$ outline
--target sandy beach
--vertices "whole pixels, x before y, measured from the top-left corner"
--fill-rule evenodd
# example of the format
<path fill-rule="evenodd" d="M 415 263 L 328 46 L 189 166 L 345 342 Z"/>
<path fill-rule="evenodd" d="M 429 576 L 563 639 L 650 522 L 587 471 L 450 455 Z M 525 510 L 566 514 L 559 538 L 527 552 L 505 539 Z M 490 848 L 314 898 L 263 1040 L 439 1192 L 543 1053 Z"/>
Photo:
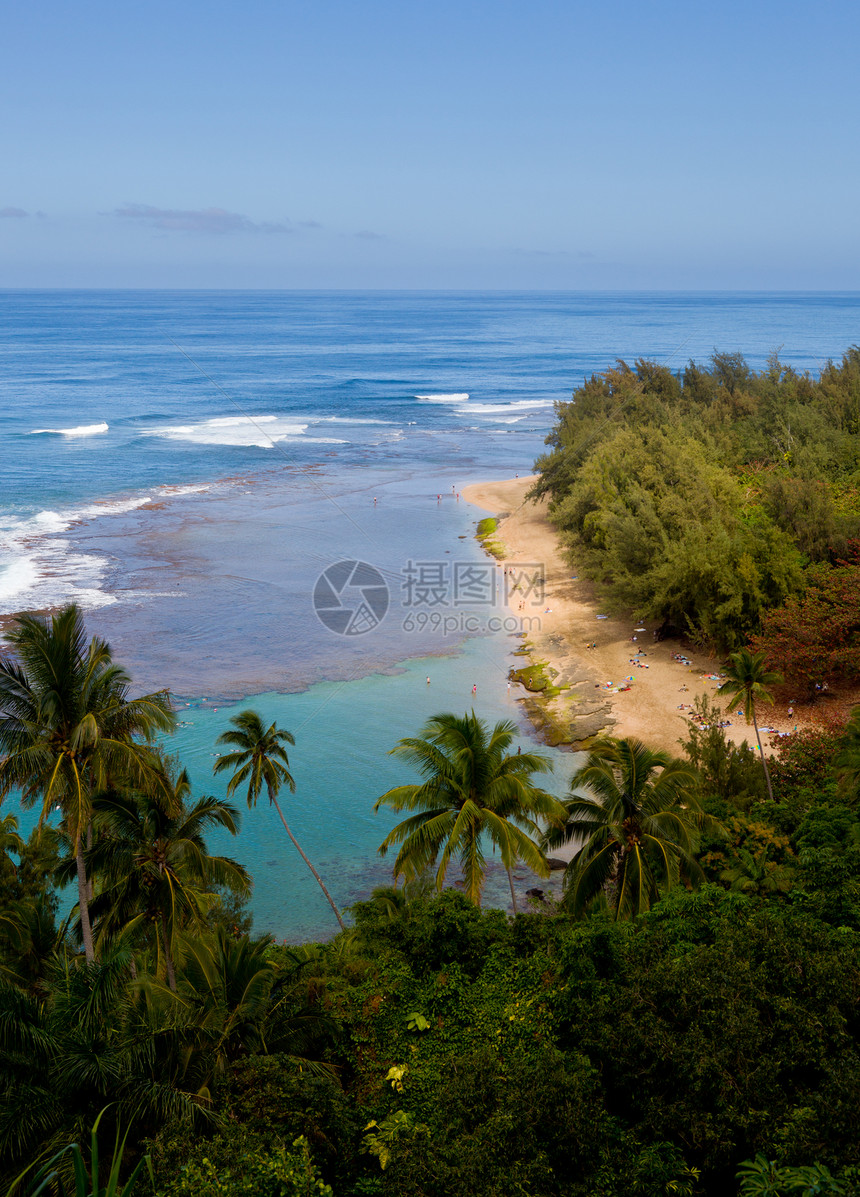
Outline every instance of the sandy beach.
<path fill-rule="evenodd" d="M 683 641 L 654 639 L 655 624 L 605 615 L 592 585 L 566 561 L 546 512 L 547 500 L 525 501 L 534 476 L 466 485 L 460 493 L 467 502 L 499 519 L 497 539 L 505 548 L 499 567 L 516 569 L 520 564 L 542 562 L 545 570 L 545 598 L 539 607 L 521 611 L 516 593 L 509 604 L 515 615 L 539 615 L 540 631 L 533 626 L 527 637 L 530 660 L 545 662 L 557 673 L 554 685 L 568 687 L 547 703 L 522 692 L 530 715 L 541 727 L 543 706 L 555 727 L 571 728 L 570 741 L 576 744 L 602 731 L 617 736 L 636 736 L 651 746 L 674 752 L 690 718 L 686 707 L 703 693 L 715 700 L 720 662 Z M 805 724 L 796 714 L 790 720 L 779 707 L 762 711 L 759 723 L 785 733 Z M 754 731 L 737 712 L 737 703 L 724 717 L 731 721 L 725 732 L 732 741 L 755 743 Z M 765 748 L 773 737 L 763 732 Z M 682 655 L 690 664 L 675 659 Z"/>

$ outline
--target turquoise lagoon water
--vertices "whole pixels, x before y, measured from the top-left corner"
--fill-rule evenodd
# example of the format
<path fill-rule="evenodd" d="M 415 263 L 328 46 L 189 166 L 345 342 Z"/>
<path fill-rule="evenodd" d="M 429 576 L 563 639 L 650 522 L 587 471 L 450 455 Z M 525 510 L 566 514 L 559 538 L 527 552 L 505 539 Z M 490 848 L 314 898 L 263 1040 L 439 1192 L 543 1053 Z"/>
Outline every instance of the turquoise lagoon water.
<path fill-rule="evenodd" d="M 405 776 L 387 750 L 436 710 L 471 708 L 486 718 L 513 717 L 529 739 L 506 679 L 515 636 L 486 626 L 499 604 L 457 604 L 453 572 L 487 563 L 472 536 L 480 513 L 455 497 L 465 482 L 529 473 L 553 419 L 553 407 L 587 376 L 621 359 L 652 358 L 677 370 L 718 350 L 743 352 L 756 368 L 774 351 L 797 369 L 813 371 L 860 339 L 860 294 L 572 294 L 136 292 L 0 292 L 0 615 L 76 600 L 85 607 L 90 630 L 105 635 L 142 690 L 166 685 L 188 705 L 173 744 L 202 792 L 223 792 L 211 777 L 215 739 L 230 713 L 252 703 L 294 732 L 297 795 L 287 800 L 297 836 L 325 875 L 339 905 L 357 900 L 388 875 L 375 850 L 392 821 L 371 811 L 374 798 Z M 271 811 L 247 813 L 240 838 L 217 846 L 243 859 L 256 877 L 253 904 L 257 928 L 291 939 L 331 932 L 332 915 Z M 342 560 L 364 561 L 379 571 L 390 594 L 389 611 L 365 635 L 337 636 L 315 615 L 313 596 L 321 573 Z M 409 582 L 419 567 L 437 570 L 436 607 L 450 618 L 444 625 L 411 621 Z M 555 786 L 563 788 L 573 760 L 559 753 Z M 505 905 L 505 892 L 494 876 L 488 897 Z"/>
<path fill-rule="evenodd" d="M 387 753 L 399 737 L 413 734 L 426 718 L 442 710 L 461 712 L 473 709 L 487 721 L 507 719 L 522 727 L 516 743 L 528 752 L 536 747 L 522 723 L 514 689 L 509 694 L 506 682 L 510 643 L 474 638 L 456 656 L 411 660 L 393 675 L 374 674 L 345 683 L 324 682 L 300 693 L 255 695 L 252 705 L 265 716 L 292 730 L 297 743 L 289 755 L 297 789 L 295 795 L 283 794 L 281 799 L 292 830 L 322 876 L 336 903 L 343 906 L 369 893 L 373 886 L 391 883 L 390 863 L 377 857 L 376 849 L 398 818 L 386 809 L 374 813 L 373 804 L 383 792 L 410 779 L 402 764 Z M 318 886 L 288 840 L 276 812 L 265 799 L 252 812 L 243 806 L 243 827 L 237 840 L 225 835 L 212 840 L 221 852 L 238 857 L 253 873 L 257 884 L 253 905 L 256 927 L 292 941 L 329 935 L 338 927 Z M 189 769 L 196 791 L 225 795 L 225 782 L 212 776 L 216 738 L 238 707 L 198 701 L 178 713 L 190 725 L 179 728 L 173 744 Z M 544 780 L 551 792 L 564 793 L 576 758 L 570 754 L 542 748 L 554 762 L 554 773 Z M 486 899 L 492 905 L 509 906 L 507 875 L 497 867 L 491 870 Z M 559 875 L 547 884 L 521 869 L 516 885 L 520 894 L 534 884 L 550 892 Z"/>

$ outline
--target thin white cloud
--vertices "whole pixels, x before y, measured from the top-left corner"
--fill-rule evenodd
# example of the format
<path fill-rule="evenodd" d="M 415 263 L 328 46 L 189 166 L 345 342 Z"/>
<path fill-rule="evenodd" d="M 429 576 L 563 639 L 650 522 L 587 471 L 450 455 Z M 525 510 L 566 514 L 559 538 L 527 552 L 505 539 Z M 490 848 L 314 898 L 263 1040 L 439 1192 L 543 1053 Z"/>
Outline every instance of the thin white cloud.
<path fill-rule="evenodd" d="M 239 233 L 287 233 L 292 230 L 286 223 L 255 222 L 243 215 L 215 207 L 197 210 L 186 210 L 164 209 L 142 204 L 128 204 L 114 210 L 113 215 L 118 218 L 132 220 L 162 231 L 204 233 L 219 235 Z"/>
<path fill-rule="evenodd" d="M 511 251 L 518 255 L 541 257 L 574 257 L 581 260 L 589 260 L 595 257 L 594 253 L 587 251 L 573 251 L 562 249 L 555 249 L 551 250 L 537 249 L 516 248 Z"/>
<path fill-rule="evenodd" d="M 361 239 L 378 241 L 387 239 L 384 234 L 382 234 L 369 230 L 359 230 L 354 235 L 355 237 Z"/>
<path fill-rule="evenodd" d="M 26 211 L 20 208 L 11 206 L 0 209 L 0 218 L 25 218 L 28 214 Z"/>

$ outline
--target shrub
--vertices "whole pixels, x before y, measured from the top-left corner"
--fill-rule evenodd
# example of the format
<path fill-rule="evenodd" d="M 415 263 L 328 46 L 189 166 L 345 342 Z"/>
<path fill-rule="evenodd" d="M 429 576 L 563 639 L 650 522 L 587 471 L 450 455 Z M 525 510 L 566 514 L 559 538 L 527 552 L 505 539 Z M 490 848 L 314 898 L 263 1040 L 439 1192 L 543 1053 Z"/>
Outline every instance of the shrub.
<path fill-rule="evenodd" d="M 159 1188 L 157 1197 L 312 1197 L 332 1197 L 333 1191 L 320 1177 L 311 1157 L 306 1138 L 301 1136 L 293 1142 L 291 1151 L 281 1144 L 270 1153 L 254 1151 L 239 1157 L 232 1168 L 218 1167 L 205 1155 L 182 1166 L 175 1181 Z"/>

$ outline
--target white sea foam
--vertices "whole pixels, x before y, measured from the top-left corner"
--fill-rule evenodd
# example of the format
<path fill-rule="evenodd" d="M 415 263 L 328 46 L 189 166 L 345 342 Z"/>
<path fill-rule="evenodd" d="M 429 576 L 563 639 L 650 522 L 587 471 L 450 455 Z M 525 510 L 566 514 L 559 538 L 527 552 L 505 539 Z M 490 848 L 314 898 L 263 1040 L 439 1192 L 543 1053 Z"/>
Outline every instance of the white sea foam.
<path fill-rule="evenodd" d="M 469 393 L 440 393 L 438 394 L 419 394 L 414 397 L 420 401 L 425 402 L 445 404 L 461 403 L 469 401 Z"/>
<path fill-rule="evenodd" d="M 549 409 L 552 405 L 552 399 L 534 399 L 516 400 L 505 403 L 490 403 L 470 402 L 470 393 L 441 393 L 415 395 L 416 400 L 430 403 L 452 405 L 458 415 L 471 415 L 481 417 L 496 417 L 495 423 L 512 423 L 526 417 L 513 413 L 522 412 L 535 412 L 539 409 Z M 498 417 L 508 417 L 503 419 Z"/>
<path fill-rule="evenodd" d="M 372 440 L 366 443 L 371 447 L 376 447 L 401 440 L 404 436 L 404 431 L 398 428 L 393 431 L 384 435 L 379 440 Z"/>
<path fill-rule="evenodd" d="M 32 557 L 23 554 L 18 557 L 14 557 L 0 564 L 0 604 L 5 604 L 8 599 L 31 589 L 38 579 L 38 571 Z"/>
<path fill-rule="evenodd" d="M 30 435 L 42 435 L 47 434 L 64 436 L 68 438 L 80 438 L 98 435 L 108 432 L 109 426 L 106 421 L 97 423 L 66 428 L 48 428 L 31 430 Z"/>
<path fill-rule="evenodd" d="M 332 416 L 301 416 L 300 419 L 307 420 L 308 423 L 333 423 L 353 425 L 393 425 L 397 421 L 366 417 L 354 417 Z"/>
<path fill-rule="evenodd" d="M 0 516 L 0 613 L 50 608 L 74 601 L 87 609 L 113 604 L 119 600 L 103 588 L 109 561 L 100 554 L 79 552 L 73 542 L 63 536 L 73 526 L 109 516 L 125 514 L 146 506 L 155 499 L 176 497 L 209 489 L 206 485 L 164 486 L 150 493 L 98 502 L 57 510 L 46 509 L 26 517 Z"/>
<path fill-rule="evenodd" d="M 86 519 L 101 515 L 112 514 L 121 514 L 134 510 L 151 502 L 152 496 L 146 493 L 135 496 L 130 496 L 123 498 L 93 502 L 71 510 L 82 514 L 72 518 L 82 518 Z"/>
<path fill-rule="evenodd" d="M 74 525 L 107 515 L 122 514 L 135 510 L 151 502 L 152 496 L 147 494 L 101 502 L 95 502 L 59 511 L 44 510 L 28 517 L 7 517 L 0 525 L 0 550 L 6 545 L 20 543 L 61 534 Z"/>
<path fill-rule="evenodd" d="M 309 426 L 309 422 L 301 422 L 269 414 L 265 415 L 217 417 L 191 424 L 165 426 L 148 430 L 147 434 L 169 440 L 184 441 L 201 445 L 222 445 L 271 449 L 274 444 L 303 437 Z"/>
<path fill-rule="evenodd" d="M 167 497 L 176 497 L 188 494 L 192 494 L 203 493 L 211 489 L 211 484 L 205 483 L 200 484 L 176 485 L 165 485 L 158 488 L 154 493 L 158 498 Z"/>
<path fill-rule="evenodd" d="M 57 535 L 46 535 L 39 539 L 16 540 L 4 531 L 0 533 L 0 613 L 11 613 L 23 610 L 36 610 L 59 606 L 74 601 L 87 609 L 116 603 L 116 598 L 101 588 L 108 563 L 102 556 L 74 551 L 69 541 Z"/>
<path fill-rule="evenodd" d="M 491 415 L 496 414 L 508 414 L 518 411 L 526 411 L 541 408 L 547 408 L 551 406 L 551 400 L 520 400 L 502 404 L 469 403 L 468 407 L 460 409 L 465 414 Z"/>

